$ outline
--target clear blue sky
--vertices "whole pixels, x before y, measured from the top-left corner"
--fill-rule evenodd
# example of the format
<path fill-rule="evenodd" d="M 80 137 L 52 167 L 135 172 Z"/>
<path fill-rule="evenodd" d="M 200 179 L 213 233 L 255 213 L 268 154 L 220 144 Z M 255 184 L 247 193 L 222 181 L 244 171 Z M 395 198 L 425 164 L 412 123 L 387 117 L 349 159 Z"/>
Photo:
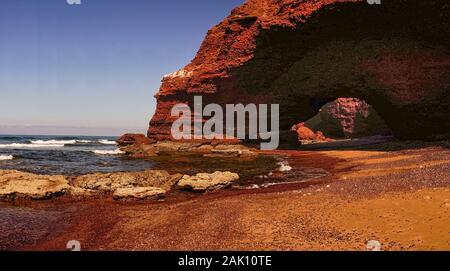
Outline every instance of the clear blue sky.
<path fill-rule="evenodd" d="M 36 133 L 35 127 L 51 127 L 59 133 L 65 134 L 63 126 L 72 126 L 66 133 L 96 133 L 93 127 L 112 129 L 117 133 L 128 131 L 145 132 L 149 118 L 154 113 L 155 103 L 153 96 L 159 87 L 162 76 L 181 68 L 193 58 L 208 29 L 226 17 L 235 6 L 242 4 L 244 0 L 83 0 L 81 5 L 68 5 L 65 0 L 1 0 L 0 7 L 0 133 Z M 73 127 L 80 127 L 79 132 Z"/>

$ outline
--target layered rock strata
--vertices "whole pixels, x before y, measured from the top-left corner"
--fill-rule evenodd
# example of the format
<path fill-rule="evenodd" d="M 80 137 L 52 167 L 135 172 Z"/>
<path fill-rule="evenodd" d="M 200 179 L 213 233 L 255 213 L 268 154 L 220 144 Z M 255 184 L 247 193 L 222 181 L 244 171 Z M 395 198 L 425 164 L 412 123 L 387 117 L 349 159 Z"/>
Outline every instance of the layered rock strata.
<path fill-rule="evenodd" d="M 369 5 L 366 0 L 250 0 L 231 12 L 230 16 L 209 31 L 193 61 L 182 69 L 164 77 L 157 97 L 157 110 L 150 123 L 148 137 L 155 140 L 171 140 L 170 127 L 175 118 L 170 115 L 171 107 L 180 102 L 191 106 L 195 95 L 203 96 L 204 103 L 216 103 L 220 105 L 241 103 L 280 104 L 280 129 L 288 131 L 294 124 L 307 120 L 314 116 L 322 106 L 341 97 L 354 97 L 365 101 L 372 106 L 397 137 L 403 139 L 438 139 L 450 137 L 450 126 L 448 110 L 450 106 L 450 30 L 450 3 L 446 0 L 413 0 L 383 1 L 382 5 Z"/>

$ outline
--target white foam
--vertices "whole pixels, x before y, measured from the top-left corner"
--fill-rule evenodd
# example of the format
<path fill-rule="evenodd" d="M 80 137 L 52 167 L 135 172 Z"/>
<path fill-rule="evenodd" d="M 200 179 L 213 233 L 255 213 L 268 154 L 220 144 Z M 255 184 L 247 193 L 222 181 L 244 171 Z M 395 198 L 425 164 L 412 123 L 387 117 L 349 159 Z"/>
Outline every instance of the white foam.
<path fill-rule="evenodd" d="M 291 171 L 292 169 L 292 168 L 288 163 L 287 161 L 283 161 L 276 164 L 280 166 L 278 170 L 278 171 L 283 172 Z"/>
<path fill-rule="evenodd" d="M 117 150 L 93 150 L 92 152 L 99 155 L 119 155 L 125 153 L 119 149 L 115 149 Z"/>
<path fill-rule="evenodd" d="M 98 141 L 98 142 L 102 144 L 109 145 L 114 145 L 118 144 L 114 141 L 103 139 Z"/>
<path fill-rule="evenodd" d="M 10 144 L 0 144 L 0 149 L 12 149 L 19 148 L 23 149 L 32 148 L 63 148 L 64 146 L 64 144 L 55 144 L 57 143 L 51 144 L 46 143 L 44 144 L 28 144 L 16 143 L 12 143 Z"/>
<path fill-rule="evenodd" d="M 11 160 L 15 158 L 11 155 L 0 155 L 0 161 L 9 160 Z"/>
<path fill-rule="evenodd" d="M 77 140 L 77 143 L 91 143 L 94 141 L 86 140 Z"/>
<path fill-rule="evenodd" d="M 60 144 L 66 145 L 71 144 L 71 145 L 79 143 L 93 143 L 93 141 L 87 140 L 34 140 L 30 143 L 37 145 L 62 145 Z"/>
<path fill-rule="evenodd" d="M 55 145 L 76 144 L 77 142 L 77 140 L 34 140 L 30 142 L 34 145 Z"/>

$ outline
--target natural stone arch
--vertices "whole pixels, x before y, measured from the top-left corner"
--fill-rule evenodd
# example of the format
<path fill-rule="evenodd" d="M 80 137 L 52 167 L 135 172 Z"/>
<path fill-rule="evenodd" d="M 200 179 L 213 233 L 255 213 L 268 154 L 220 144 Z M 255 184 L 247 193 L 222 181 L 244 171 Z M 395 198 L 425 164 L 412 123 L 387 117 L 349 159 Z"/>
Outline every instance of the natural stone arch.
<path fill-rule="evenodd" d="M 450 27 L 448 15 L 450 4 L 444 0 L 424 1 L 416 0 L 383 1 L 382 5 L 376 6 L 368 5 L 366 1 L 288 1 L 252 0 L 236 10 L 222 23 L 210 30 L 199 52 L 193 62 L 180 71 L 165 78 L 157 98 L 159 102 L 157 112 L 151 123 L 149 136 L 158 139 L 169 138 L 167 133 L 170 122 L 167 117 L 168 110 L 167 106 L 175 101 L 189 101 L 193 95 L 205 95 L 205 100 L 218 103 L 280 103 L 281 130 L 288 130 L 297 121 L 304 121 L 314 116 L 319 108 L 310 105 L 312 101 L 330 102 L 340 97 L 352 97 L 363 99 L 373 106 L 398 138 L 449 138 L 450 126 L 448 110 L 450 106 L 450 38 Z"/>

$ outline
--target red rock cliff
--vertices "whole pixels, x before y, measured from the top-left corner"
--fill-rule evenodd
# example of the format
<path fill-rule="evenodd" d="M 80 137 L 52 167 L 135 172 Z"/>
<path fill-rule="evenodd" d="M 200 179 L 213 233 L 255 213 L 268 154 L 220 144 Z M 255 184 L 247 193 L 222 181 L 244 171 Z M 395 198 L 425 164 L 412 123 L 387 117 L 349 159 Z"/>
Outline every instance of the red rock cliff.
<path fill-rule="evenodd" d="M 319 130 L 324 132 L 328 136 L 334 138 L 352 138 L 376 135 L 385 134 L 389 134 L 390 132 L 385 123 L 374 109 L 364 101 L 354 98 L 340 98 L 323 106 L 317 115 L 305 122 L 306 126 L 314 130 Z"/>
<path fill-rule="evenodd" d="M 170 116 L 171 106 L 180 102 L 191 104 L 194 95 L 203 95 L 204 103 L 280 103 L 281 129 L 288 130 L 293 124 L 312 118 L 323 105 L 340 97 L 354 97 L 363 99 L 373 106 L 398 138 L 448 138 L 450 134 L 449 109 L 450 77 L 450 2 L 446 0 L 383 0 L 381 5 L 370 5 L 364 0 L 252 0 L 233 10 L 229 17 L 209 31 L 193 61 L 182 69 L 164 78 L 160 89 L 156 97 L 158 102 L 156 112 L 151 121 L 148 136 L 158 140 L 170 139 L 170 128 L 173 120 Z"/>

